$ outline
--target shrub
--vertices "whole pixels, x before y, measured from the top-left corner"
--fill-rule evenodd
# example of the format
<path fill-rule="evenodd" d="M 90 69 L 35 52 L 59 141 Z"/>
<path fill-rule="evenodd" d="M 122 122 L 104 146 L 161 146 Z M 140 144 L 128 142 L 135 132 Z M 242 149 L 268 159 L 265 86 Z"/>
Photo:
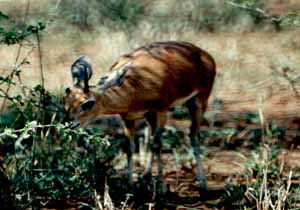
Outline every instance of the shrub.
<path fill-rule="evenodd" d="M 132 27 L 136 26 L 141 19 L 144 12 L 144 5 L 137 0 L 94 0 L 84 1 L 79 0 L 75 1 L 63 1 L 60 11 L 67 19 L 71 21 L 82 29 L 87 29 L 99 24 L 113 28 L 121 29 L 127 31 L 132 29 Z"/>

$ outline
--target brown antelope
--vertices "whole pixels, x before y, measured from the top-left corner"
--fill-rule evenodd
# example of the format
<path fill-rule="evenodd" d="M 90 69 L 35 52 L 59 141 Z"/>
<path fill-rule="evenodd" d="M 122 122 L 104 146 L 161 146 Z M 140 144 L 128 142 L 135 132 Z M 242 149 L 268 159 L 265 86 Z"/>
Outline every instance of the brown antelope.
<path fill-rule="evenodd" d="M 186 42 L 181 42 L 170 41 L 166 42 L 158 42 L 143 46 L 128 54 L 121 56 L 112 66 L 109 73 L 101 78 L 97 86 L 88 86 L 87 77 L 83 87 L 76 86 L 71 89 L 67 88 L 64 98 L 65 108 L 69 113 L 71 118 L 79 121 L 82 125 L 102 115 L 111 114 L 120 114 L 125 126 L 125 133 L 130 140 L 130 146 L 127 154 L 128 162 L 128 181 L 131 186 L 133 182 L 133 161 L 135 125 L 136 121 L 142 118 L 146 119 L 150 125 L 153 135 L 153 139 L 154 146 L 152 150 L 156 157 L 158 168 L 158 178 L 161 183 L 160 187 L 164 186 L 163 177 L 163 167 L 160 153 L 162 145 L 160 141 L 160 137 L 167 120 L 167 113 L 169 109 L 180 103 L 185 103 L 191 115 L 190 139 L 193 148 L 197 166 L 197 179 L 201 188 L 206 189 L 207 185 L 200 158 L 199 144 L 196 139 L 197 133 L 207 106 L 208 99 L 212 89 L 216 71 L 216 66 L 214 60 L 208 53 L 194 45 Z"/>

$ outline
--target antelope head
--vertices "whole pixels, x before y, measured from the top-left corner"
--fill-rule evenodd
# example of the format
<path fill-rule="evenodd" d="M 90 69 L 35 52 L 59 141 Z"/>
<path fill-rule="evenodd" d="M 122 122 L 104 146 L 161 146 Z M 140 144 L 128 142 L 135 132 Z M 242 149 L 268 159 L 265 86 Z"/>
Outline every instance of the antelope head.
<path fill-rule="evenodd" d="M 72 88 L 66 88 L 64 98 L 63 97 L 65 109 L 71 120 L 79 121 L 82 126 L 89 121 L 96 118 L 99 114 L 107 114 L 108 110 L 107 106 L 104 104 L 109 103 L 106 98 L 105 101 L 103 96 L 107 90 L 113 87 L 122 85 L 127 73 L 131 66 L 132 62 L 130 62 L 111 72 L 101 77 L 97 85 L 89 85 L 89 81 L 90 77 L 84 76 L 83 79 L 83 86 L 74 83 Z"/>
<path fill-rule="evenodd" d="M 89 92 L 85 92 L 81 87 L 76 87 L 75 85 L 72 89 L 70 88 L 66 88 L 64 98 L 63 97 L 65 109 L 66 110 L 68 114 L 70 119 L 82 122 L 81 118 L 83 117 L 85 113 L 91 109 L 92 109 L 96 102 L 95 97 L 91 94 L 90 90 Z"/>
<path fill-rule="evenodd" d="M 86 56 L 81 56 L 72 64 L 71 69 L 71 73 L 73 80 L 73 88 L 66 88 L 64 98 L 63 97 L 65 109 L 67 112 L 71 120 L 79 121 L 82 123 L 81 119 L 84 114 L 94 106 L 96 102 L 90 90 L 89 81 L 92 75 L 92 69 L 89 60 Z"/>

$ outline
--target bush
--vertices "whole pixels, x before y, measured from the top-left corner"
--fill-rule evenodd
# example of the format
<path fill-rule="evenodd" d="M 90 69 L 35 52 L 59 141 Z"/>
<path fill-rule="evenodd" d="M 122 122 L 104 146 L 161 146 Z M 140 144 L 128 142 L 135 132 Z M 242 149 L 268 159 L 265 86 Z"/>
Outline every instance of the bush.
<path fill-rule="evenodd" d="M 104 25 L 108 21 L 112 21 L 118 24 L 122 27 L 124 26 L 124 27 L 129 29 L 132 27 L 136 26 L 138 22 L 142 19 L 142 16 L 144 12 L 144 8 L 140 1 L 134 0 L 98 0 L 100 16 Z"/>
<path fill-rule="evenodd" d="M 66 121 L 66 114 L 62 105 L 61 96 L 55 96 L 45 89 L 43 85 L 38 85 L 34 87 L 25 86 L 21 82 L 23 65 L 29 65 L 26 56 L 23 60 L 19 61 L 9 75 L 0 77 L 0 97 L 3 99 L 1 108 L 0 119 L 0 182 L 3 188 L 0 192 L 1 207 L 12 209 L 16 208 L 20 209 L 29 208 L 42 207 L 44 203 L 52 202 L 54 200 L 62 200 L 78 198 L 85 196 L 91 196 L 94 194 L 95 184 L 93 177 L 95 172 L 94 167 L 97 151 L 95 148 L 99 148 L 107 143 L 106 139 L 99 138 L 97 130 L 73 129 L 71 124 Z M 45 29 L 45 25 L 42 23 L 27 26 L 24 22 L 22 31 L 13 24 L 5 28 L 1 26 L 0 29 L 1 44 L 11 45 L 18 44 L 32 36 Z M 0 12 L 0 16 L 8 21 L 9 17 Z M 15 90 L 13 94 L 9 92 L 11 85 Z M 90 153 L 86 151 L 94 150 Z M 83 140 L 85 144 L 81 143 Z"/>
<path fill-rule="evenodd" d="M 278 160 L 279 153 L 279 149 L 275 144 L 269 147 L 266 145 L 257 151 L 253 151 L 250 159 L 245 162 L 245 170 L 238 175 L 237 181 L 230 180 L 232 181 L 226 185 L 226 192 L 223 196 L 225 205 L 230 206 L 236 206 L 240 208 L 251 208 L 255 206 L 259 209 L 270 209 L 270 205 L 274 209 L 290 209 L 296 207 L 299 202 L 299 186 L 291 184 L 293 179 L 298 179 L 298 174 L 293 174 L 291 170 L 287 176 L 283 163 Z M 240 184 L 245 183 L 247 184 Z"/>
<path fill-rule="evenodd" d="M 66 18 L 78 26 L 82 29 L 86 29 L 91 28 L 99 24 L 113 28 L 121 29 L 127 31 L 132 29 L 132 27 L 136 26 L 141 19 L 144 12 L 144 5 L 137 0 L 94 0 L 84 1 L 78 0 L 76 1 L 63 1 L 60 11 Z"/>

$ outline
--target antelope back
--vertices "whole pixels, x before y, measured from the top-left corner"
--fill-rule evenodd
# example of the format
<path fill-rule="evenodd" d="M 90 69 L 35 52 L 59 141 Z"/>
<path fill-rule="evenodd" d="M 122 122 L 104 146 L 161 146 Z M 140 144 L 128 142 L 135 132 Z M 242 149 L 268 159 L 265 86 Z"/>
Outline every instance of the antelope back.
<path fill-rule="evenodd" d="M 66 108 L 79 118 L 83 118 L 86 120 L 91 120 L 96 116 L 100 114 L 137 113 L 144 113 L 148 111 L 164 111 L 175 105 L 180 101 L 183 101 L 192 96 L 199 94 L 209 95 L 211 91 L 216 73 L 214 60 L 209 54 L 194 45 L 184 42 L 159 42 L 141 47 L 128 54 L 121 57 L 114 63 L 110 69 L 111 72 L 100 79 L 98 86 L 86 92 L 77 87 L 66 92 L 65 99 Z"/>

